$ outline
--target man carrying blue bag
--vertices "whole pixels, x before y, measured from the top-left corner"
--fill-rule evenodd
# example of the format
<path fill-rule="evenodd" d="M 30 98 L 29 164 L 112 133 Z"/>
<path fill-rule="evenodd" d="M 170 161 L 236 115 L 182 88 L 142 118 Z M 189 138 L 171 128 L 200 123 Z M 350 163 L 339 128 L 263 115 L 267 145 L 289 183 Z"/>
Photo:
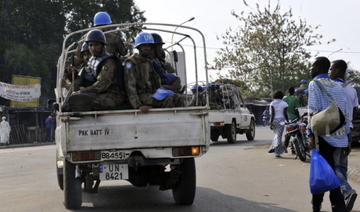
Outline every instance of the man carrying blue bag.
<path fill-rule="evenodd" d="M 313 114 L 313 115 L 308 127 L 309 131 L 308 132 L 311 147 L 317 147 L 319 153 L 326 161 L 332 169 L 332 174 L 334 175 L 334 154 L 337 149 L 342 148 L 346 148 L 348 145 L 348 139 L 346 133 L 344 117 L 347 113 L 346 106 L 346 101 L 344 91 L 341 86 L 329 79 L 328 74 L 330 62 L 326 57 L 317 57 L 312 66 L 311 74 L 313 79 L 309 84 L 308 91 L 309 91 L 308 102 L 309 114 Z M 333 212 L 343 212 L 350 211 L 345 204 L 343 194 L 341 193 L 339 181 L 334 180 L 336 176 L 329 177 L 336 183 L 330 183 L 331 186 L 327 187 L 322 187 L 323 182 L 329 181 L 329 179 L 322 181 L 317 181 L 314 179 L 310 179 L 310 184 L 313 196 L 312 197 L 313 212 L 320 212 L 324 194 L 325 191 L 330 191 L 330 200 Z M 325 172 L 326 168 L 323 162 L 319 164 L 319 160 L 314 160 L 321 158 L 315 156 L 316 150 L 312 150 L 313 155 L 310 173 L 310 177 L 325 175 L 330 172 Z M 337 120 L 338 126 L 330 126 L 334 121 L 330 121 L 328 125 L 314 125 L 329 117 L 318 117 L 325 111 L 330 111 L 331 107 L 333 112 L 338 114 Z M 322 129 L 321 134 L 320 129 Z"/>
<path fill-rule="evenodd" d="M 311 150 L 311 154 L 310 175 L 310 189 L 312 194 L 316 195 L 325 193 L 326 191 L 330 191 L 339 187 L 340 186 L 340 182 L 335 173 L 333 169 L 328 163 L 315 148 Z"/>

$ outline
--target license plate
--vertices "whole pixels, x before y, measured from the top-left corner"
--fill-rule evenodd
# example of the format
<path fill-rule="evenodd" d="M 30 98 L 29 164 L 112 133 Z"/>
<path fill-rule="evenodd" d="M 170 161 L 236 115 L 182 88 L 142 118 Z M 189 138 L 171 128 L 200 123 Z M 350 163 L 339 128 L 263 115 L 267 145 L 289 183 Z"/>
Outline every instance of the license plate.
<path fill-rule="evenodd" d="M 101 159 L 104 160 L 126 160 L 130 155 L 130 153 L 129 152 L 117 151 L 102 151 L 101 154 Z"/>
<path fill-rule="evenodd" d="M 99 176 L 100 180 L 121 180 L 128 179 L 128 166 L 127 164 L 109 163 L 104 163 L 99 165 Z"/>

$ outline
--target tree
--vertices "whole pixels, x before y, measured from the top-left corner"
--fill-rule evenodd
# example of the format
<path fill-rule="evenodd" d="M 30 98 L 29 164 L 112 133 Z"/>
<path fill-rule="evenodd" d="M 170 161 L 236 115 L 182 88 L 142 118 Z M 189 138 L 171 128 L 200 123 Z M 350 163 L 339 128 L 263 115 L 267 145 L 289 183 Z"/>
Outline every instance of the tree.
<path fill-rule="evenodd" d="M 291 86 L 297 85 L 301 79 L 310 79 L 310 67 L 309 60 L 311 55 L 304 47 L 317 44 L 321 44 L 320 40 L 322 36 L 313 32 L 318 27 L 313 27 L 309 25 L 303 19 L 294 20 L 291 9 L 281 14 L 279 1 L 273 9 L 269 1 L 268 5 L 262 9 L 257 3 L 255 11 L 250 11 L 246 16 L 244 11 L 237 13 L 233 10 L 232 14 L 240 23 L 237 29 L 230 28 L 218 39 L 223 41 L 224 47 L 217 51 L 217 56 L 214 61 L 217 68 L 220 69 L 227 68 L 229 71 L 228 77 L 243 80 L 251 90 L 257 93 L 271 94 L 276 90 L 280 90 L 285 91 Z M 244 5 L 249 7 L 245 0 Z"/>
<path fill-rule="evenodd" d="M 137 22 L 145 22 L 143 12 L 135 5 L 133 0 L 37 0 L 2 0 L 0 3 L 0 39 L 2 46 L 0 49 L 0 81 L 9 83 L 12 75 L 17 74 L 38 77 L 42 77 L 42 93 L 40 101 L 44 106 L 47 99 L 54 97 L 54 90 L 56 79 L 56 66 L 58 58 L 61 52 L 63 37 L 67 33 L 92 26 L 93 17 L 96 12 L 101 11 L 107 11 L 111 16 L 114 23 Z M 0 98 L 0 104 L 9 103 Z"/>
<path fill-rule="evenodd" d="M 70 32 L 90 27 L 93 25 L 93 15 L 100 11 L 105 11 L 109 13 L 111 17 L 113 23 L 143 22 L 146 20 L 143 14 L 144 12 L 142 11 L 135 5 L 133 0 L 109 0 L 105 1 L 93 0 L 63 0 L 62 2 L 64 6 L 64 12 L 68 18 L 66 22 L 66 31 Z"/>
<path fill-rule="evenodd" d="M 62 3 L 58 1 L 42 0 L 29 0 L 25 1 L 15 0 L 3 0 L 0 4 L 0 36 L 3 45 L 0 51 L 0 81 L 5 82 L 10 82 L 12 75 L 24 75 L 38 77 L 42 77 L 42 94 L 40 102 L 45 103 L 47 99 L 54 96 L 55 78 L 56 80 L 56 63 L 64 33 L 65 19 Z"/>
<path fill-rule="evenodd" d="M 360 87 L 360 72 L 359 70 L 349 69 L 347 71 L 347 81 L 351 83 L 353 86 Z"/>

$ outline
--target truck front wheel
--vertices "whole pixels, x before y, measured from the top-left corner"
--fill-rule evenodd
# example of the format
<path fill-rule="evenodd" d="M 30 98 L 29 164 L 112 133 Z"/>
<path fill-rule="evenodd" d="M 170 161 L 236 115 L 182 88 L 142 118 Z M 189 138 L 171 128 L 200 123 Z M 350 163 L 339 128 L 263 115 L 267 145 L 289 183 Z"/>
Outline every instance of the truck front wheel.
<path fill-rule="evenodd" d="M 194 158 L 185 158 L 179 167 L 181 174 L 178 181 L 175 186 L 172 190 L 174 199 L 176 203 L 176 204 L 183 205 L 190 205 L 193 203 L 195 195 L 196 187 L 196 171 Z"/>
<path fill-rule="evenodd" d="M 254 120 L 251 120 L 250 126 L 251 127 L 247 130 L 246 135 L 248 141 L 253 141 L 255 137 L 255 124 Z"/>
<path fill-rule="evenodd" d="M 81 207 L 82 199 L 81 180 L 80 178 L 76 178 L 76 166 L 66 160 L 64 160 L 64 204 L 67 209 L 78 209 Z"/>
<path fill-rule="evenodd" d="M 236 130 L 236 123 L 237 122 L 233 121 L 232 124 L 227 125 L 225 126 L 227 141 L 228 143 L 232 143 L 236 142 L 236 135 L 237 137 Z"/>

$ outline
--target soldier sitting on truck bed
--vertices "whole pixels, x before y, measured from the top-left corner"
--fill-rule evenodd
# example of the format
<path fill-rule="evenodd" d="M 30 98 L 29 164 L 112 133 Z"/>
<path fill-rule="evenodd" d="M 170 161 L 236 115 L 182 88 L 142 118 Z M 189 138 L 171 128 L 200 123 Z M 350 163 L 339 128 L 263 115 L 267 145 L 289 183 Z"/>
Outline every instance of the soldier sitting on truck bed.
<path fill-rule="evenodd" d="M 191 87 L 191 92 L 192 90 L 193 96 L 191 102 L 190 102 L 189 106 L 205 106 L 206 104 L 206 90 L 201 86 L 196 84 Z"/>
<path fill-rule="evenodd" d="M 211 110 L 212 109 L 223 109 L 222 97 L 222 93 L 220 87 L 220 85 L 215 83 L 210 83 L 207 87 L 209 98 L 209 102 Z"/>
<path fill-rule="evenodd" d="M 154 39 L 150 33 L 144 32 L 140 32 L 135 39 L 135 48 L 137 48 L 139 52 L 132 55 L 125 60 L 125 84 L 127 93 L 131 106 L 135 109 L 139 109 L 143 112 L 148 112 L 149 109 L 153 107 L 157 108 L 172 107 L 179 105 L 172 100 L 173 96 L 167 96 L 161 101 L 154 99 L 153 96 L 156 92 L 158 88 L 160 88 L 162 84 L 166 85 L 166 78 L 167 70 L 161 66 L 161 64 L 155 55 Z"/>
<path fill-rule="evenodd" d="M 78 68 L 70 64 L 66 70 L 64 77 L 62 81 L 62 87 L 69 89 L 74 89 L 74 91 L 78 91 L 81 83 L 83 81 L 84 73 L 84 69 L 86 69 L 87 63 L 91 56 L 88 45 L 85 41 L 81 48 L 81 56 L 83 63 Z M 74 82 L 74 87 L 72 87 L 72 82 Z M 80 69 L 80 74 L 79 72 Z M 73 92 L 72 90 L 70 91 Z"/>
<path fill-rule="evenodd" d="M 125 46 L 121 32 L 117 31 L 106 33 L 105 32 L 105 36 L 107 41 L 106 50 L 108 53 L 118 57 L 124 56 L 126 55 L 128 51 L 126 47 Z M 113 24 L 110 15 L 106 12 L 99 12 L 94 15 L 93 24 L 94 27 Z M 84 63 L 83 59 L 81 56 L 81 48 L 85 38 L 86 37 L 82 37 L 78 43 L 78 46 L 75 53 L 75 60 L 74 62 L 76 67 L 78 67 L 82 64 Z"/>
<path fill-rule="evenodd" d="M 163 45 L 164 43 L 161 36 L 159 34 L 155 33 L 151 33 L 152 37 L 153 35 L 154 43 L 153 47 L 154 45 L 155 60 L 157 60 L 160 62 L 161 68 L 163 68 L 164 69 L 166 73 L 175 73 L 175 69 L 173 68 L 171 64 L 165 61 L 165 52 L 163 48 Z"/>
<path fill-rule="evenodd" d="M 114 56 L 109 54 L 105 51 L 106 39 L 104 34 L 101 30 L 95 29 L 88 32 L 85 41 L 88 45 L 92 56 L 89 60 L 87 65 L 83 70 L 83 80 L 80 84 L 78 91 L 74 91 L 71 95 L 65 102 L 63 107 L 63 111 L 78 111 L 101 110 L 124 109 L 128 108 L 127 100 L 125 91 L 122 67 L 120 61 Z"/>

